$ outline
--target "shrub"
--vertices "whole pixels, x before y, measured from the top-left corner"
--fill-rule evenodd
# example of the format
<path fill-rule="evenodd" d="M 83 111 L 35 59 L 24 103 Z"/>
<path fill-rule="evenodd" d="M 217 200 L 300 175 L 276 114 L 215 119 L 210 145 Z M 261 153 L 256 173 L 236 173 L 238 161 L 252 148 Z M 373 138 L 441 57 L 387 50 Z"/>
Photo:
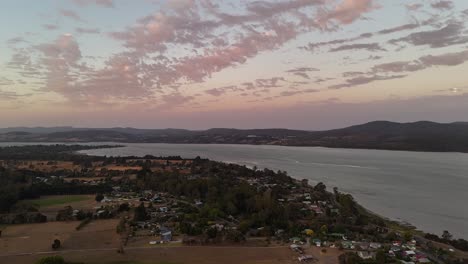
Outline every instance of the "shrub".
<path fill-rule="evenodd" d="M 99 193 L 99 194 L 96 195 L 95 199 L 97 202 L 101 202 L 104 198 L 104 195 Z"/>
<path fill-rule="evenodd" d="M 40 259 L 35 263 L 38 264 L 64 264 L 66 263 L 63 257 L 59 256 L 48 256 Z"/>

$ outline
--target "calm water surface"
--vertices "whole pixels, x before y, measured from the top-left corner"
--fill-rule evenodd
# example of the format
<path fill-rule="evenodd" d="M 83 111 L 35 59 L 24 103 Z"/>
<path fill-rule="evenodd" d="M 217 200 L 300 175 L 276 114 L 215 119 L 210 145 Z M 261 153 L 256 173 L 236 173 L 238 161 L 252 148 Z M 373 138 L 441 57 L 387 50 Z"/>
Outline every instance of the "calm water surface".
<path fill-rule="evenodd" d="M 337 186 L 343 192 L 351 193 L 361 205 L 383 216 L 410 223 L 425 231 L 441 234 L 443 230 L 448 230 L 458 237 L 468 238 L 468 154 L 454 153 L 433 153 L 373 150 L 335 149 L 312 147 L 293 147 L 269 146 L 193 144 L 133 144 L 125 143 L 123 148 L 87 150 L 81 152 L 91 155 L 124 156 L 131 155 L 142 156 L 149 154 L 158 156 L 179 155 L 185 158 L 192 158 L 199 156 L 215 160 L 286 171 L 293 177 L 309 179 L 312 184 L 322 181 L 330 188 Z"/>

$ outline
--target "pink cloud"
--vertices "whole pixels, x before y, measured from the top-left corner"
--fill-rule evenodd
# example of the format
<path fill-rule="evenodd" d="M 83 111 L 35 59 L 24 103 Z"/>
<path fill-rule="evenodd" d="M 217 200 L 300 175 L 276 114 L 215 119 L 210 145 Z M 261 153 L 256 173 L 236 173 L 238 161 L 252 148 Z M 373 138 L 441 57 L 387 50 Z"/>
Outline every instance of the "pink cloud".
<path fill-rule="evenodd" d="M 326 20 L 330 20 L 330 19 L 339 21 L 342 24 L 349 24 L 362 17 L 363 14 L 371 11 L 377 8 L 377 5 L 375 5 L 373 0 L 343 0 L 334 10 L 326 15 Z"/>
<path fill-rule="evenodd" d="M 423 4 L 417 3 L 413 3 L 411 4 L 407 4 L 405 5 L 408 10 L 410 11 L 414 11 L 418 10 L 423 7 Z"/>
<path fill-rule="evenodd" d="M 173 0 L 168 3 L 167 8 L 137 20 L 135 24 L 123 30 L 107 34 L 122 43 L 126 50 L 103 61 L 104 66 L 98 67 L 86 64 L 87 59 L 82 57 L 79 45 L 72 35 L 63 35 L 52 42 L 34 46 L 34 51 L 39 52 L 39 56 L 30 56 L 38 59 L 34 69 L 43 75 L 46 81 L 44 90 L 61 94 L 70 101 L 95 103 L 138 98 L 158 99 L 161 104 L 167 101 L 186 103 L 193 99 L 189 97 L 184 98 L 177 94 L 183 84 L 204 81 L 216 73 L 228 68 L 243 64 L 260 53 L 277 50 L 298 36 L 315 29 L 319 30 L 313 10 L 327 5 L 331 2 L 327 0 L 293 0 L 274 2 L 258 1 L 241 4 L 245 12 L 230 14 L 224 13 L 214 2 L 207 0 L 198 3 L 191 0 Z M 339 24 L 348 24 L 375 8 L 371 0 L 345 0 L 329 12 L 329 19 Z M 268 79 L 259 79 L 244 86 L 246 90 L 255 90 L 256 97 L 272 88 L 283 87 L 285 80 L 281 76 Z M 94 4 L 109 7 L 113 6 L 113 1 L 85 0 L 73 0 L 77 5 L 84 6 Z M 62 9 L 60 14 L 78 21 L 84 21 L 75 11 Z M 75 27 L 77 33 L 100 33 L 98 28 Z M 290 73 L 307 78 L 307 70 L 303 68 Z M 211 90 L 213 95 L 232 90 Z"/>

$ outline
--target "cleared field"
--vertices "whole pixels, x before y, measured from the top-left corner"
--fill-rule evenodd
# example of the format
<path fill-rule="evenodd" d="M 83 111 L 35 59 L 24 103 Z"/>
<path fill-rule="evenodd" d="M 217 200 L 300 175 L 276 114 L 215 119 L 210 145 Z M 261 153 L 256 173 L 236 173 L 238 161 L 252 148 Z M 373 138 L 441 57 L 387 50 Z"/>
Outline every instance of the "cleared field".
<path fill-rule="evenodd" d="M 62 205 L 72 205 L 79 202 L 85 201 L 89 201 L 94 196 L 86 195 L 62 195 L 58 196 L 44 196 L 38 199 L 29 200 L 25 200 L 39 206 L 41 208 L 49 207 L 53 206 Z"/>
<path fill-rule="evenodd" d="M 0 239 L 0 260 L 4 258 L 2 255 L 30 253 L 45 252 L 51 251 L 51 244 L 54 239 L 60 239 L 62 246 L 62 250 L 76 250 L 101 248 L 101 249 L 118 247 L 120 239 L 114 230 L 119 220 L 105 220 L 93 221 L 78 232 L 75 228 L 80 223 L 79 221 L 63 222 L 52 222 L 37 224 L 10 225 L 4 230 Z"/>
<path fill-rule="evenodd" d="M 81 166 L 77 165 L 74 165 L 73 162 L 65 161 L 58 161 L 49 163 L 48 161 L 40 161 L 34 160 L 36 161 L 26 161 L 19 165 L 18 168 L 22 168 L 27 169 L 25 168 L 41 171 L 51 172 L 57 170 L 63 169 L 68 170 L 79 170 Z"/>
<path fill-rule="evenodd" d="M 19 203 L 30 203 L 35 204 L 39 206 L 39 210 L 42 214 L 46 215 L 49 221 L 54 221 L 56 217 L 58 211 L 62 209 L 66 206 L 71 206 L 75 209 L 87 211 L 92 211 L 97 206 L 101 204 L 97 202 L 96 203 L 94 195 L 58 195 L 56 196 L 44 196 L 39 199 L 27 200 L 22 201 Z"/>
<path fill-rule="evenodd" d="M 137 261 L 133 261 L 129 260 L 131 261 L 121 261 L 107 262 L 104 264 L 146 264 L 145 262 Z M 165 261 L 157 261 L 155 262 L 150 263 L 152 264 L 180 264 L 180 263 Z"/>
<path fill-rule="evenodd" d="M 63 256 L 66 260 L 74 262 L 81 262 L 87 264 L 117 264 L 119 263 L 128 264 L 190 264 L 194 263 L 201 264 L 287 264 L 298 263 L 296 255 L 287 247 L 281 248 L 224 247 L 160 247 L 156 248 L 127 248 L 124 254 L 119 254 L 114 250 L 101 250 L 57 252 L 44 253 L 40 255 L 27 255 L 3 257 L 5 263 L 25 264 L 33 263 L 38 259 L 46 255 L 58 254 Z"/>
<path fill-rule="evenodd" d="M 115 231 L 118 219 L 93 221 L 79 232 L 74 229 L 80 222 L 53 222 L 41 224 L 18 225 L 10 226 L 5 230 L 0 242 L 0 263 L 29 264 L 44 256 L 60 254 L 68 261 L 90 264 L 189 264 L 193 263 L 208 264 L 283 264 L 298 263 L 297 254 L 291 251 L 287 245 L 272 247 L 226 246 L 184 246 L 180 244 L 154 247 L 148 246 L 147 242 L 142 244 L 132 239 L 125 249 L 125 254 L 120 254 L 116 252 L 120 244 L 120 238 Z M 305 251 L 318 258 L 320 264 L 338 264 L 337 256 L 342 252 L 336 249 L 328 249 L 326 253 L 322 253 L 319 248 L 310 248 Z M 62 240 L 62 248 L 57 251 L 51 251 L 51 241 L 56 238 Z"/>
<path fill-rule="evenodd" d="M 143 168 L 140 166 L 126 166 L 112 165 L 108 165 L 104 167 L 96 167 L 96 170 L 101 171 L 102 169 L 106 169 L 110 171 L 119 171 L 123 172 L 129 170 L 140 170 Z"/>

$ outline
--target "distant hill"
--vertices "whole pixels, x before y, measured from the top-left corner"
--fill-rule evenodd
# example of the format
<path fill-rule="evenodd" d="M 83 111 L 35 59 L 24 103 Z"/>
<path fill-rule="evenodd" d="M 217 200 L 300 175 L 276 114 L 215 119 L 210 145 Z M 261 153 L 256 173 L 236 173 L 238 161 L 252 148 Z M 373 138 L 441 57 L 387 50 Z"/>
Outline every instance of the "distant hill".
<path fill-rule="evenodd" d="M 425 121 L 410 123 L 399 123 L 384 121 L 377 121 L 345 128 L 326 131 L 312 132 L 307 136 L 289 143 L 295 145 L 352 148 L 386 149 L 393 150 L 441 151 L 447 151 L 468 152 L 468 124 L 462 122 L 445 124 Z"/>
<path fill-rule="evenodd" d="M 400 123 L 384 121 L 377 121 L 340 129 L 313 132 L 309 131 L 284 129 L 249 129 L 215 128 L 199 131 L 179 129 L 147 129 L 125 128 L 75 128 L 71 127 L 37 128 L 12 128 L 0 129 L 0 141 L 7 142 L 100 142 L 173 143 L 237 144 L 263 144 L 293 146 L 317 146 L 343 148 L 360 148 L 398 150 L 431 151 L 445 152 L 447 151 L 468 152 L 468 122 L 440 123 L 425 121 L 410 123 Z"/>

